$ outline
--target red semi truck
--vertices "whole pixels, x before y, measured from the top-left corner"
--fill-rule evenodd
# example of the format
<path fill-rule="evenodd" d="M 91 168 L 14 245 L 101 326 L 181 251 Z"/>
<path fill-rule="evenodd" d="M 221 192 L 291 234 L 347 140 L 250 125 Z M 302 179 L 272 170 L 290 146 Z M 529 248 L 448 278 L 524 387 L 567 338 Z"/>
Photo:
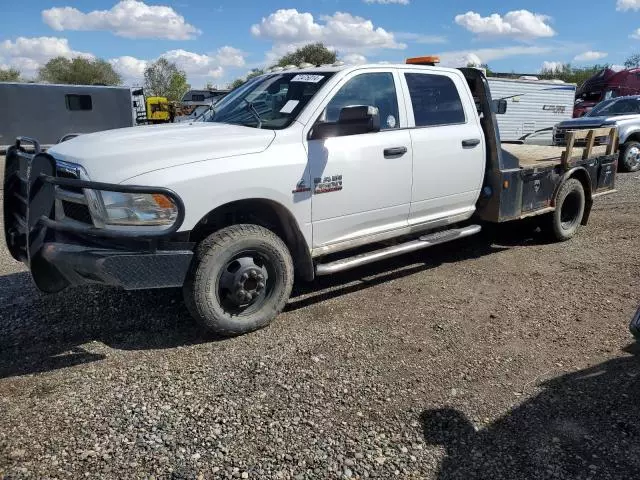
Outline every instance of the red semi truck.
<path fill-rule="evenodd" d="M 635 95 L 640 94 L 640 68 L 618 71 L 608 68 L 606 68 L 586 81 L 577 89 L 573 115 L 574 118 L 583 116 L 601 101 L 620 96 Z"/>

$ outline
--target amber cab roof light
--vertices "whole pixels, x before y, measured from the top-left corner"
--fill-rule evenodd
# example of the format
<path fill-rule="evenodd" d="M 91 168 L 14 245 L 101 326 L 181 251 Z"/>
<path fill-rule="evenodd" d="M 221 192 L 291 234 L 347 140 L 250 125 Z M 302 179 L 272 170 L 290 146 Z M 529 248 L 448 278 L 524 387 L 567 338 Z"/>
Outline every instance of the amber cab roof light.
<path fill-rule="evenodd" d="M 424 56 L 422 57 L 415 57 L 406 59 L 406 64 L 417 65 L 423 65 L 434 66 L 440 62 L 440 56 Z"/>

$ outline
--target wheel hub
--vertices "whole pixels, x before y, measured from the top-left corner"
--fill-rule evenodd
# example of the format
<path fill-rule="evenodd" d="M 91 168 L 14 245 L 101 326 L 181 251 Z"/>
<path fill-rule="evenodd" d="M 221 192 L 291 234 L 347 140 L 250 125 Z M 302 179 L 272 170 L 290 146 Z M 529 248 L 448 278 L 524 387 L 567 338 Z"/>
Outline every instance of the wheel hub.
<path fill-rule="evenodd" d="M 625 157 L 625 161 L 628 167 L 635 167 L 640 161 L 640 148 L 634 146 L 629 149 L 626 153 Z"/>
<path fill-rule="evenodd" d="M 220 286 L 221 292 L 230 301 L 237 306 L 246 306 L 253 303 L 259 297 L 264 294 L 267 285 L 268 277 L 267 269 L 263 265 L 259 265 L 253 257 L 241 257 L 235 259 L 228 263 L 221 276 L 220 281 Z"/>

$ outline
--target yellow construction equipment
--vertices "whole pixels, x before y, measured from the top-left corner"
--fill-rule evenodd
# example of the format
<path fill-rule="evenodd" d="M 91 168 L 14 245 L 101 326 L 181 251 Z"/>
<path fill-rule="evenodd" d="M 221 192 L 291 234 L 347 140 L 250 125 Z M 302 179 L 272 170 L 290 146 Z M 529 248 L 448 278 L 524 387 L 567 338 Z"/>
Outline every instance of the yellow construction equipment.
<path fill-rule="evenodd" d="M 169 102 L 166 97 L 160 97 L 154 96 L 145 98 L 147 121 L 151 123 L 168 123 L 171 119 Z"/>

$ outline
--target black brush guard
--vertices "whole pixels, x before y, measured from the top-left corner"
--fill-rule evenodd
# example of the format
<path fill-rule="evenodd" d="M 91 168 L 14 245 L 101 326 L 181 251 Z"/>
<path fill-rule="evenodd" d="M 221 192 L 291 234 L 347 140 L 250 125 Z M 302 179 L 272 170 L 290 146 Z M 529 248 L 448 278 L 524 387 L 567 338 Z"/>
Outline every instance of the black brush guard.
<path fill-rule="evenodd" d="M 118 286 L 129 289 L 172 287 L 182 285 L 193 254 L 189 244 L 164 242 L 177 232 L 184 219 L 184 205 L 179 196 L 169 189 L 152 187 L 112 184 L 57 177 L 55 158 L 41 151 L 38 141 L 27 137 L 19 137 L 7 151 L 4 182 L 4 227 L 6 244 L 13 258 L 27 265 L 37 286 L 43 291 L 56 292 L 70 285 L 97 283 Z M 89 189 L 127 193 L 163 194 L 171 198 L 178 208 L 178 218 L 171 228 L 156 232 L 117 231 L 56 221 L 54 217 L 56 186 L 80 189 Z M 25 144 L 33 148 L 33 153 L 27 153 Z"/>

